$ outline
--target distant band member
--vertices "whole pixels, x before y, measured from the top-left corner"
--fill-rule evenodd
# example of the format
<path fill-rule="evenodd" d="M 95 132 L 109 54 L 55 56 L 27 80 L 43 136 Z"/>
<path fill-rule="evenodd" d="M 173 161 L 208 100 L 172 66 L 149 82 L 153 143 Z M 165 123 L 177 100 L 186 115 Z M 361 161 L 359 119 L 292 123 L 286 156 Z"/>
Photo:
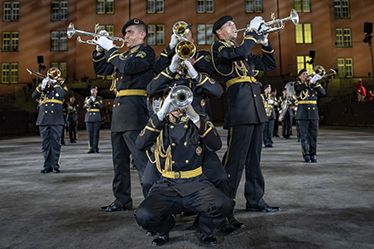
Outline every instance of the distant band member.
<path fill-rule="evenodd" d="M 264 122 L 263 125 L 263 139 L 264 145 L 266 148 L 271 147 L 273 147 L 273 140 L 272 140 L 274 128 L 275 112 L 274 108 L 275 102 L 273 97 L 271 93 L 272 89 L 270 84 L 266 84 L 264 90 L 263 99 L 265 110 L 266 116 L 268 117 L 268 121 Z"/>
<path fill-rule="evenodd" d="M 101 122 L 102 120 L 101 116 L 101 112 L 103 108 L 103 102 L 102 97 L 96 95 L 98 92 L 97 87 L 92 87 L 90 91 L 91 95 L 85 99 L 84 106 L 87 111 L 85 115 L 85 121 L 89 139 L 89 149 L 88 153 L 99 153 L 99 147 L 98 149 L 99 142 Z"/>
<path fill-rule="evenodd" d="M 126 41 L 128 49 L 124 54 L 120 52 L 114 46 L 113 41 L 103 36 L 96 41 L 98 47 L 93 53 L 94 68 L 97 74 L 102 75 L 110 75 L 114 73 L 116 79 L 113 86 L 116 92 L 116 97 L 113 104 L 111 130 L 112 152 L 114 169 L 113 190 L 115 200 L 109 205 L 101 208 L 105 211 L 110 212 L 132 209 L 133 204 L 131 196 L 130 173 L 130 155 L 132 156 L 141 181 L 146 164 L 148 160 L 145 153 L 135 148 L 135 141 L 139 133 L 144 127 L 148 120 L 148 116 L 146 86 L 153 77 L 153 66 L 155 59 L 155 55 L 153 49 L 145 43 L 147 32 L 147 28 L 143 21 L 135 18 L 126 22 L 122 28 L 122 33 Z"/>
<path fill-rule="evenodd" d="M 74 96 L 71 96 L 69 99 L 68 103 L 67 101 L 67 115 L 66 120 L 69 133 L 70 144 L 71 143 L 76 143 L 77 137 L 78 116 L 78 111 L 77 113 L 78 107 L 78 105 Z"/>
<path fill-rule="evenodd" d="M 296 114 L 296 119 L 299 125 L 300 139 L 302 150 L 302 154 L 305 162 L 317 163 L 317 139 L 319 123 L 319 115 L 317 102 L 319 97 L 324 96 L 326 93 L 325 89 L 322 86 L 318 81 L 322 77 L 316 73 L 313 77 L 310 77 L 306 69 L 299 70 L 298 77 L 299 81 L 294 85 L 297 96 L 298 102 L 298 108 Z"/>
<path fill-rule="evenodd" d="M 224 128 L 229 129 L 228 138 L 228 148 L 223 160 L 232 190 L 231 197 L 235 198 L 244 168 L 246 177 L 245 187 L 246 209 L 248 211 L 275 212 L 280 208 L 270 206 L 263 200 L 264 190 L 264 180 L 260 166 L 260 161 L 262 146 L 262 123 L 268 120 L 267 119 L 261 95 L 261 83 L 257 81 L 255 77 L 261 69 L 264 71 L 274 69 L 275 67 L 274 51 L 268 42 L 267 35 L 258 35 L 255 31 L 259 32 L 264 22 L 261 17 L 254 17 L 250 23 L 249 30 L 245 32 L 243 43 L 239 46 L 236 45 L 237 31 L 236 26 L 231 16 L 224 16 L 215 22 L 213 26 L 213 31 L 220 40 L 213 43 L 212 52 L 212 58 L 217 72 L 221 75 L 226 86 L 227 100 L 227 110 L 224 122 Z M 251 53 L 252 48 L 257 44 L 262 44 L 262 56 L 258 56 Z"/>
<path fill-rule="evenodd" d="M 61 138 L 64 127 L 63 102 L 66 92 L 63 86 L 64 80 L 60 77 L 61 73 L 59 69 L 52 66 L 47 72 L 47 77 L 43 79 L 41 84 L 38 85 L 32 95 L 32 98 L 39 102 L 38 110 L 39 109 L 36 125 L 39 126 L 39 130 L 42 140 L 42 149 L 44 157 L 44 164 L 41 173 L 49 173 L 51 172 L 60 173 L 60 167 L 59 162 L 61 146 Z"/>

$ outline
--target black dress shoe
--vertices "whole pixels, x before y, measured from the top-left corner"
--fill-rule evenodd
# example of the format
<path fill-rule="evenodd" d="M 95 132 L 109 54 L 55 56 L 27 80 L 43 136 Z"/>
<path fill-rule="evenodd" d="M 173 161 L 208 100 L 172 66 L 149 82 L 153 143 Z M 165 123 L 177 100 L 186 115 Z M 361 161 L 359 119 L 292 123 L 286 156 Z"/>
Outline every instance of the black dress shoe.
<path fill-rule="evenodd" d="M 52 170 L 54 171 L 52 172 L 56 173 L 60 173 L 60 170 L 57 168 L 56 168 Z"/>
<path fill-rule="evenodd" d="M 315 156 L 311 156 L 310 159 L 311 163 L 317 163 L 317 157 Z"/>
<path fill-rule="evenodd" d="M 212 246 L 217 245 L 217 239 L 212 235 L 206 235 L 202 234 L 200 237 L 200 243 L 204 245 L 205 246 Z"/>
<path fill-rule="evenodd" d="M 92 149 L 91 149 L 86 153 L 94 153 L 96 152 Z"/>
<path fill-rule="evenodd" d="M 228 223 L 236 229 L 243 228 L 244 226 L 244 224 L 238 221 L 234 216 L 231 216 L 227 218 Z"/>
<path fill-rule="evenodd" d="M 52 169 L 44 169 L 39 172 L 44 174 L 52 172 Z"/>
<path fill-rule="evenodd" d="M 305 162 L 308 163 L 309 163 L 311 159 L 310 158 L 309 156 L 303 156 Z"/>
<path fill-rule="evenodd" d="M 248 208 L 247 206 L 246 211 L 251 212 L 266 212 L 268 213 L 273 212 L 277 212 L 281 209 L 278 207 L 274 207 L 266 205 L 265 207 L 253 208 Z"/>
<path fill-rule="evenodd" d="M 131 210 L 131 208 L 127 208 L 119 205 L 114 202 L 109 205 L 110 206 L 105 206 L 101 207 L 102 210 L 106 212 L 111 212 L 122 211 Z"/>
<path fill-rule="evenodd" d="M 146 234 L 146 235 L 152 237 L 150 236 L 155 236 L 156 234 L 156 233 L 151 231 L 147 231 Z"/>
<path fill-rule="evenodd" d="M 225 224 L 221 226 L 218 228 L 220 232 L 221 231 L 223 233 L 228 235 L 229 234 L 230 234 L 236 230 L 237 228 L 233 226 L 233 225 L 229 223 L 225 223 Z"/>
<path fill-rule="evenodd" d="M 155 246 L 161 246 L 168 242 L 169 240 L 169 234 L 162 234 L 161 236 L 161 234 L 158 236 L 154 239 L 153 238 L 152 245 Z"/>

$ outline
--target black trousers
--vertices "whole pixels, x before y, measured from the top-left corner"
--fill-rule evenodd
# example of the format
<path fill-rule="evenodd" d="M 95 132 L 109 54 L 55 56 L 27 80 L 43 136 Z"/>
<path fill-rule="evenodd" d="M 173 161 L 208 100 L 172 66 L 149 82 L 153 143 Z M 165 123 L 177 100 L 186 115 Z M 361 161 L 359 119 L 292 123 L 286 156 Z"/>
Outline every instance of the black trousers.
<path fill-rule="evenodd" d="M 271 119 L 264 123 L 263 124 L 263 141 L 265 146 L 268 146 L 273 144 L 273 140 L 272 140 L 274 128 L 274 119 Z"/>
<path fill-rule="evenodd" d="M 229 182 L 231 189 L 231 198 L 235 199 L 237 191 L 244 168 L 245 170 L 245 188 L 246 208 L 263 208 L 266 204 L 263 198 L 265 187 L 264 180 L 260 165 L 262 146 L 262 124 L 255 124 L 253 125 L 247 125 L 237 126 L 230 128 L 227 141 L 228 141 L 228 149 L 225 154 L 223 159 L 223 163 L 228 176 Z"/>
<path fill-rule="evenodd" d="M 100 132 L 101 122 L 86 122 L 86 129 L 88 133 L 89 143 L 89 149 L 94 151 L 98 152 L 98 148 L 99 142 Z"/>
<path fill-rule="evenodd" d="M 70 142 L 75 142 L 77 138 L 77 121 L 75 120 L 69 120 L 68 122 L 68 126 L 69 136 Z"/>
<path fill-rule="evenodd" d="M 279 135 L 279 116 L 278 114 L 274 120 L 274 123 L 273 136 L 278 137 Z"/>
<path fill-rule="evenodd" d="M 230 188 L 227 175 L 221 162 L 217 154 L 213 151 L 205 150 L 204 159 L 204 163 L 203 172 L 210 182 L 211 182 L 219 189 L 228 196 L 230 196 Z M 160 179 L 161 175 L 158 171 L 155 165 L 148 161 L 147 165 L 145 169 L 142 181 L 143 185 L 143 192 L 148 193 L 150 189 L 153 185 L 155 183 Z"/>
<path fill-rule="evenodd" d="M 193 189 L 191 192 L 191 182 L 187 185 L 189 195 L 182 195 L 169 183 L 160 178 L 160 182 L 155 183 L 146 199 L 140 204 L 135 213 L 137 223 L 148 231 L 164 234 L 169 232 L 175 224 L 173 214 L 177 214 L 186 209 L 190 210 L 199 214 L 199 231 L 206 235 L 212 234 L 216 228 L 224 224 L 224 217 L 232 213 L 233 205 L 233 201 L 219 190 L 212 185 L 208 180 L 199 180 L 193 181 Z M 178 185 L 179 189 L 184 187 Z"/>
<path fill-rule="evenodd" d="M 292 116 L 289 109 L 286 112 L 282 122 L 282 136 L 287 139 L 291 136 L 292 132 Z"/>
<path fill-rule="evenodd" d="M 59 162 L 61 147 L 61 138 L 64 127 L 63 125 L 51 125 L 47 126 L 41 125 L 39 128 L 40 135 L 42 139 L 42 150 L 44 158 L 44 164 L 43 166 L 45 170 L 59 169 L 60 165 L 59 166 Z"/>
<path fill-rule="evenodd" d="M 145 167 L 147 163 L 148 159 L 145 152 L 138 150 L 135 145 L 135 141 L 140 131 L 127 131 L 123 132 L 111 132 L 112 152 L 112 156 L 114 169 L 113 188 L 113 193 L 116 199 L 115 203 L 126 208 L 132 208 L 131 187 L 130 176 L 130 155 L 131 155 L 138 173 L 141 184 L 142 184 L 142 179 Z"/>
<path fill-rule="evenodd" d="M 319 120 L 298 120 L 300 135 L 300 143 L 301 141 L 302 152 L 303 156 L 314 156 L 316 155 L 317 147 L 317 139 L 319 123 Z"/>

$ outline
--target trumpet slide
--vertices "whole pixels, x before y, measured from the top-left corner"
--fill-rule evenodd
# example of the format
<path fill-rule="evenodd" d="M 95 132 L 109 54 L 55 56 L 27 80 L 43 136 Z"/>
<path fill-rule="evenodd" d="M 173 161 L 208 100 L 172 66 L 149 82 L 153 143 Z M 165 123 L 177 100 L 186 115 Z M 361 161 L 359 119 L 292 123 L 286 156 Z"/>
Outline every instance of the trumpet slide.
<path fill-rule="evenodd" d="M 116 48 L 121 48 L 125 45 L 126 41 L 125 39 L 118 37 L 94 33 L 76 29 L 75 28 L 73 24 L 74 23 L 70 23 L 67 29 L 67 36 L 69 39 L 73 37 L 76 33 L 78 35 L 77 40 L 79 43 L 83 43 L 92 45 L 96 45 L 96 44 L 93 40 L 93 39 L 86 40 L 82 40 L 80 36 L 91 36 L 95 39 L 97 39 L 104 36 L 113 41 L 121 42 L 121 44 L 119 45 L 115 45 Z"/>

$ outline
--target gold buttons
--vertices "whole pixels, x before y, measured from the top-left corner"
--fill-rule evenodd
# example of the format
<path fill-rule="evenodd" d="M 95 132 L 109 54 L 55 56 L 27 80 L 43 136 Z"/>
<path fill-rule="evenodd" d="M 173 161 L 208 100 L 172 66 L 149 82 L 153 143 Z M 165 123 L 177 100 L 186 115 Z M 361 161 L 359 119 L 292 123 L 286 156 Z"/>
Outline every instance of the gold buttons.
<path fill-rule="evenodd" d="M 51 104 L 51 106 L 54 106 L 54 104 Z"/>
<path fill-rule="evenodd" d="M 256 97 L 258 95 L 255 94 L 252 96 Z"/>
<path fill-rule="evenodd" d="M 51 112 L 52 113 L 54 113 L 53 109 Z"/>
<path fill-rule="evenodd" d="M 116 104 L 119 106 L 120 106 L 120 103 Z"/>
<path fill-rule="evenodd" d="M 188 127 L 187 123 L 186 125 L 185 123 L 184 128 L 187 129 Z"/>
<path fill-rule="evenodd" d="M 310 106 L 309 108 L 308 106 L 308 110 L 311 110 Z"/>
<path fill-rule="evenodd" d="M 185 163 L 188 164 L 189 162 L 189 160 L 185 160 Z"/>
<path fill-rule="evenodd" d="M 184 146 L 188 146 L 186 145 L 188 144 L 186 140 L 184 143 Z"/>
<path fill-rule="evenodd" d="M 311 109 L 315 110 L 317 108 L 314 107 Z"/>
<path fill-rule="evenodd" d="M 172 164 L 175 164 L 175 161 L 172 161 Z"/>
<path fill-rule="evenodd" d="M 174 147 L 177 145 L 174 143 L 170 144 Z"/>
<path fill-rule="evenodd" d="M 48 113 L 48 111 L 45 111 L 45 113 Z"/>
<path fill-rule="evenodd" d="M 174 125 L 170 125 L 170 128 L 173 129 L 174 127 Z"/>

